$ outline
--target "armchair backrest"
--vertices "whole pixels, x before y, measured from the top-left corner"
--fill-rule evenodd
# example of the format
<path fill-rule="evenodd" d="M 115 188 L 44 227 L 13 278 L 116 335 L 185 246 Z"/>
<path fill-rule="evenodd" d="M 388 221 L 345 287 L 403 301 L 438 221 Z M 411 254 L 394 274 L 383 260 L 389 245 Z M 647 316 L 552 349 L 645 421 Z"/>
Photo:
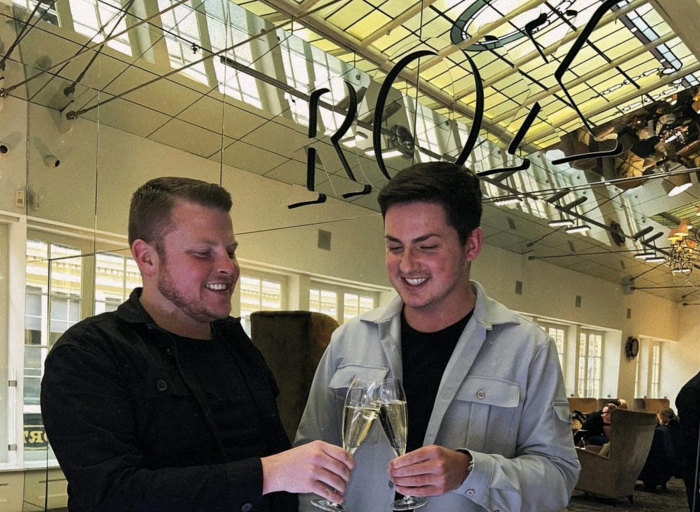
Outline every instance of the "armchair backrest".
<path fill-rule="evenodd" d="M 634 476 L 636 477 L 643 466 L 650 448 L 654 430 L 657 424 L 656 415 L 652 413 L 643 411 L 633 411 L 617 408 L 611 412 L 611 430 L 609 456 L 611 460 L 619 461 L 629 466 L 633 467 L 639 464 L 639 468 Z"/>
<path fill-rule="evenodd" d="M 576 489 L 611 498 L 632 497 L 635 483 L 646 460 L 652 441 L 656 424 L 656 417 L 654 413 L 617 408 L 611 412 L 611 429 L 609 450 L 605 457 L 591 451 L 576 449 L 581 463 L 581 471 Z"/>
<path fill-rule="evenodd" d="M 304 410 L 315 371 L 333 332 L 339 325 L 335 319 L 322 313 L 303 311 L 259 311 L 251 314 L 251 338 L 255 346 L 260 350 L 276 380 L 280 391 L 277 402 L 281 420 L 289 439 L 293 441 L 302 414 Z"/>

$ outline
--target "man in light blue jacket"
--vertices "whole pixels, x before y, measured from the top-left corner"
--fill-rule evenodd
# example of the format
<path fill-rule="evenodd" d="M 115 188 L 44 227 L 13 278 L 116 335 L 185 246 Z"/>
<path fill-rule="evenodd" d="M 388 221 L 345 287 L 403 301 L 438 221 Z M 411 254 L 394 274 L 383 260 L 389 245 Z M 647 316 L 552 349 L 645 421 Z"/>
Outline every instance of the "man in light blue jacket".
<path fill-rule="evenodd" d="M 482 249 L 481 196 L 478 178 L 466 169 L 447 163 L 417 164 L 400 172 L 380 191 L 379 202 L 384 219 L 387 273 L 399 296 L 389 304 L 350 321 L 336 330 L 317 370 L 296 438 L 296 445 L 318 439 L 340 445 L 343 398 L 354 376 L 376 380 L 393 377 L 403 380 L 408 404 L 408 451 L 397 459 L 380 427 L 375 426 L 355 454 L 356 465 L 345 496 L 344 508 L 352 512 L 391 512 L 396 493 L 428 498 L 422 512 L 491 511 L 558 511 L 565 508 L 578 477 L 579 467 L 569 425 L 569 411 L 555 345 L 543 330 L 487 296 L 480 284 L 469 280 L 470 266 Z M 308 496 L 301 499 L 301 510 L 313 510 Z"/>

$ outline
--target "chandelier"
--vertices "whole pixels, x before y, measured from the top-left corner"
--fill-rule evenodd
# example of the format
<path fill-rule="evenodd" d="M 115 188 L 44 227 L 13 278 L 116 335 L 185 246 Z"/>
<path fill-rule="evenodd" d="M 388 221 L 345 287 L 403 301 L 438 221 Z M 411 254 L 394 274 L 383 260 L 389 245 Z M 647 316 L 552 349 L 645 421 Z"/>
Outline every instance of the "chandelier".
<path fill-rule="evenodd" d="M 695 265 L 700 263 L 700 244 L 697 233 L 692 229 L 687 218 L 683 218 L 678 227 L 670 230 L 668 238 L 670 245 L 669 265 L 673 275 L 687 275 L 691 273 Z"/>

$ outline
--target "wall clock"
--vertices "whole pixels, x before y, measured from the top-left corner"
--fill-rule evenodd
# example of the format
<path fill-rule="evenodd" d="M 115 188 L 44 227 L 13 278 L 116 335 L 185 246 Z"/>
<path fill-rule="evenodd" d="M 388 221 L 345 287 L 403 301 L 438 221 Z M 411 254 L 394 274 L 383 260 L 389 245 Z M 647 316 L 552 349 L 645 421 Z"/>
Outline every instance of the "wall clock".
<path fill-rule="evenodd" d="M 627 338 L 625 346 L 625 354 L 627 358 L 633 358 L 637 356 L 639 349 L 639 342 L 637 338 L 631 336 Z"/>

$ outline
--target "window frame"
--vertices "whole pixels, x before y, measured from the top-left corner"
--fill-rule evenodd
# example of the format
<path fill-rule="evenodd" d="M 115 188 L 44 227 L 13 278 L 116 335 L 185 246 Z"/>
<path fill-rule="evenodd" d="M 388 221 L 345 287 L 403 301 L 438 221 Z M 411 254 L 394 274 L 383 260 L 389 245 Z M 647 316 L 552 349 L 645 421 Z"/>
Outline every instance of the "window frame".
<path fill-rule="evenodd" d="M 575 384 L 575 392 L 577 396 L 597 398 L 601 394 L 602 386 L 602 371 L 604 363 L 604 354 L 605 332 L 587 328 L 579 328 L 577 335 L 577 344 L 576 361 L 577 373 Z M 591 339 L 593 336 L 598 344 L 598 354 L 591 354 Z M 590 363 L 598 361 L 594 369 L 596 375 L 591 378 L 590 373 Z M 583 369 L 583 377 L 581 374 Z"/>
<path fill-rule="evenodd" d="M 325 313 L 332 317 L 340 324 L 342 324 L 358 315 L 346 318 L 345 295 L 349 294 L 358 296 L 358 304 L 361 298 L 371 298 L 373 302 L 372 310 L 380 304 L 380 296 L 378 291 L 353 285 L 337 283 L 315 279 L 311 279 L 308 287 L 309 311 L 322 312 L 311 307 L 311 299 L 310 295 L 312 290 L 316 290 L 330 292 L 336 294 L 336 308 L 337 314 L 333 315 L 326 312 Z M 363 314 L 364 310 L 358 313 Z"/>

